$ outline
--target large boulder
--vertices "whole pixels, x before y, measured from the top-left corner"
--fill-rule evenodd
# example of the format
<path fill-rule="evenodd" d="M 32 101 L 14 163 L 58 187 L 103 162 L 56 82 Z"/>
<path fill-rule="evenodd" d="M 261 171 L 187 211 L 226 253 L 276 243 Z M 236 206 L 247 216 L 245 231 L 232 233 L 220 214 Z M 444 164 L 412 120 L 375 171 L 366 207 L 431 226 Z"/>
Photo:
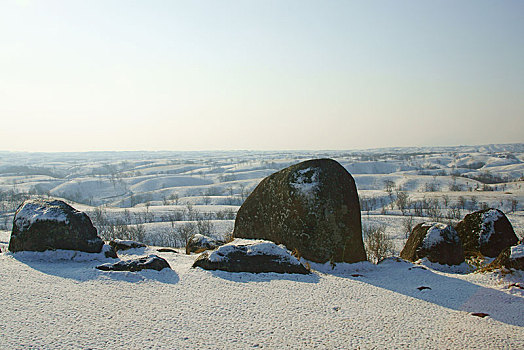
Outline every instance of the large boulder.
<path fill-rule="evenodd" d="M 293 165 L 263 179 L 246 200 L 237 213 L 233 237 L 270 240 L 278 244 L 284 244 L 289 250 L 297 250 L 300 255 L 306 259 L 322 263 L 329 261 L 353 263 L 366 260 L 361 228 L 360 206 L 354 179 L 338 162 L 330 159 L 315 159 Z"/>
<path fill-rule="evenodd" d="M 140 271 L 146 269 L 150 269 L 160 271 L 165 268 L 170 268 L 168 262 L 164 259 L 156 255 L 151 255 L 142 257 L 129 260 L 123 260 L 113 264 L 109 263 L 103 264 L 96 267 L 97 269 L 105 271 L 128 271 L 133 272 Z"/>
<path fill-rule="evenodd" d="M 291 273 L 306 274 L 310 273 L 300 262 L 296 257 L 292 256 L 290 252 L 282 246 L 277 245 L 272 242 L 260 240 L 253 240 L 237 239 L 232 242 L 226 244 L 211 252 L 205 252 L 194 262 L 193 267 L 200 267 L 207 270 L 221 270 L 231 272 L 239 272 L 262 273 L 270 272 L 281 273 Z"/>
<path fill-rule="evenodd" d="M 75 209 L 62 201 L 58 200 L 31 199 L 24 202 L 17 210 L 14 217 L 11 238 L 9 244 L 9 250 L 13 252 L 22 251 L 40 251 L 60 249 L 97 253 L 101 252 L 104 242 L 98 237 L 97 232 L 90 219 L 86 214 Z"/>
<path fill-rule="evenodd" d="M 193 234 L 189 239 L 186 245 L 186 254 L 189 254 L 193 252 L 198 253 L 202 252 L 206 250 L 212 250 L 225 243 L 223 241 L 217 240 L 207 236 L 200 234 Z"/>
<path fill-rule="evenodd" d="M 505 249 L 517 243 L 518 239 L 511 224 L 503 212 L 497 209 L 490 208 L 474 212 L 465 216 L 463 220 L 458 223 L 455 228 L 459 235 L 462 241 L 466 256 L 475 256 L 479 254 L 489 257 L 496 257 Z"/>
<path fill-rule="evenodd" d="M 509 269 L 510 268 L 520 270 L 524 270 L 524 241 L 520 241 L 518 245 L 512 246 L 507 248 L 503 250 L 495 260 L 487 266 L 487 270 L 490 270 L 504 267 Z"/>
<path fill-rule="evenodd" d="M 459 236 L 455 229 L 451 226 L 439 223 L 421 223 L 415 226 L 400 254 L 401 258 L 411 261 L 416 261 L 422 258 L 426 258 L 430 261 L 436 263 L 450 265 L 458 265 L 464 262 L 464 254 L 461 241 Z"/>

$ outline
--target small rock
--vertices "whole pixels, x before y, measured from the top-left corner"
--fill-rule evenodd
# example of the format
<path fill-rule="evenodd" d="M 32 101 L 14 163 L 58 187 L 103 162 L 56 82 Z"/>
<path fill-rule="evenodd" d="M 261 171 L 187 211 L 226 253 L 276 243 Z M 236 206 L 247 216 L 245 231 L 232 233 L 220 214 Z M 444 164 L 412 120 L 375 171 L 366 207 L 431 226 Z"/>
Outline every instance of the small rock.
<path fill-rule="evenodd" d="M 165 268 L 170 268 L 170 267 L 166 260 L 156 255 L 150 255 L 145 257 L 141 257 L 136 259 L 122 261 L 112 264 L 103 264 L 96 267 L 97 269 L 105 271 L 128 271 L 133 272 L 140 271 L 146 269 L 151 269 L 159 271 Z"/>
<path fill-rule="evenodd" d="M 113 247 L 115 251 L 132 249 L 145 247 L 147 246 L 143 243 L 131 240 L 124 240 L 117 239 L 110 241 L 108 244 Z"/>
<path fill-rule="evenodd" d="M 193 234 L 189 239 L 186 248 L 186 254 L 195 253 L 200 253 L 206 250 L 211 250 L 216 248 L 225 243 L 223 242 L 201 234 Z"/>
<path fill-rule="evenodd" d="M 485 316 L 489 316 L 489 314 L 485 313 L 478 312 L 480 313 L 471 313 L 472 316 L 476 316 L 482 318 L 487 317 Z"/>
<path fill-rule="evenodd" d="M 424 290 L 428 289 L 426 290 L 431 290 L 431 288 L 426 286 L 421 286 L 416 288 L 420 291 Z"/>
<path fill-rule="evenodd" d="M 355 274 L 351 274 L 352 277 L 363 277 L 363 275 L 356 273 Z"/>
<path fill-rule="evenodd" d="M 167 248 L 160 248 L 156 250 L 159 252 L 165 252 L 174 253 L 178 253 L 175 249 Z"/>

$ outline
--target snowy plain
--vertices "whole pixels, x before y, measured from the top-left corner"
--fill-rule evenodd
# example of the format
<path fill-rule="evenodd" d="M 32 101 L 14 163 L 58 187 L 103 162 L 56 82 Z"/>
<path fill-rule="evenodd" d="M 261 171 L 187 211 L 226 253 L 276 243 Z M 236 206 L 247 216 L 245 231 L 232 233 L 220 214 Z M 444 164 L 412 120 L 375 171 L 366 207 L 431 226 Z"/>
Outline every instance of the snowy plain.
<path fill-rule="evenodd" d="M 456 222 L 453 213 L 461 216 L 487 205 L 506 212 L 519 238 L 524 235 L 524 144 L 500 145 L 339 151 L 205 152 L 0 153 L 0 348 L 4 349 L 137 349 L 327 348 L 348 349 L 392 348 L 432 349 L 493 348 L 524 348 L 524 289 L 524 274 L 468 273 L 474 269 L 467 265 L 451 268 L 423 262 L 412 264 L 389 259 L 377 265 L 371 263 L 339 264 L 334 268 L 312 263 L 312 275 L 226 273 L 190 268 L 197 255 L 185 255 L 180 247 L 178 253 L 158 253 L 155 246 L 176 242 L 168 239 L 179 226 L 195 222 L 198 215 L 208 218 L 211 236 L 222 237 L 233 229 L 235 211 L 251 191 L 265 176 L 294 163 L 311 158 L 329 157 L 338 160 L 355 178 L 362 203 L 362 226 L 383 226 L 398 253 L 407 239 L 403 224 L 407 216 L 413 216 L 414 223 L 435 221 L 431 215 L 441 216 L 442 223 Z M 102 272 L 94 267 L 112 260 L 96 255 L 61 251 L 38 253 L 8 253 L 7 249 L 13 212 L 26 195 L 50 196 L 62 199 L 93 217 L 101 207 L 108 221 L 125 220 L 144 229 L 144 241 L 151 246 L 122 253 L 122 259 L 153 253 L 166 258 L 173 270 L 131 272 Z M 399 192 L 405 192 L 413 204 L 438 200 L 437 212 L 418 212 L 412 207 L 405 213 L 395 204 Z M 482 319 L 471 313 L 490 314 Z M 100 233 L 109 232 L 99 226 Z"/>

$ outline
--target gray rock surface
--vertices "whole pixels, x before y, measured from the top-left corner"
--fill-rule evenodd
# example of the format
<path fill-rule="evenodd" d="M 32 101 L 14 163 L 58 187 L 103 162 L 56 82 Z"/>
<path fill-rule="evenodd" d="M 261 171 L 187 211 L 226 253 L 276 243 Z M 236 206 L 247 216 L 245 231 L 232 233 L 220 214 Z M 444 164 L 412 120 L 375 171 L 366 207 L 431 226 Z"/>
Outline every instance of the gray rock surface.
<path fill-rule="evenodd" d="M 98 237 L 97 232 L 90 219 L 86 214 L 77 210 L 60 200 L 31 199 L 24 202 L 17 210 L 14 217 L 11 238 L 9 244 L 9 250 L 13 252 L 22 251 L 40 251 L 60 249 L 82 251 L 92 253 L 99 253 L 105 243 Z"/>
<path fill-rule="evenodd" d="M 297 250 L 302 257 L 315 262 L 346 262 L 350 263 L 367 260 L 362 238 L 360 208 L 359 201 L 354 179 L 338 162 L 330 159 L 315 159 L 296 164 L 275 173 L 263 179 L 246 200 L 237 213 L 233 237 L 270 240 L 278 244 L 283 244 L 290 250 Z"/>
<path fill-rule="evenodd" d="M 140 271 L 146 269 L 150 269 L 160 271 L 165 268 L 170 268 L 168 262 L 164 259 L 156 255 L 150 255 L 148 256 L 142 257 L 134 259 L 120 261 L 116 263 L 108 263 L 97 266 L 96 268 L 100 270 L 107 271 L 128 271 L 133 272 Z"/>
<path fill-rule="evenodd" d="M 489 257 L 496 257 L 505 249 L 517 243 L 518 239 L 511 224 L 503 212 L 497 209 L 491 208 L 474 212 L 465 216 L 465 218 L 454 227 L 461 238 L 466 256 L 474 256 L 480 254 Z"/>
<path fill-rule="evenodd" d="M 465 261 L 462 243 L 455 229 L 451 226 L 439 223 L 421 223 L 415 226 L 400 254 L 401 258 L 411 261 L 416 261 L 422 258 L 426 258 L 432 262 L 450 265 L 458 265 Z"/>

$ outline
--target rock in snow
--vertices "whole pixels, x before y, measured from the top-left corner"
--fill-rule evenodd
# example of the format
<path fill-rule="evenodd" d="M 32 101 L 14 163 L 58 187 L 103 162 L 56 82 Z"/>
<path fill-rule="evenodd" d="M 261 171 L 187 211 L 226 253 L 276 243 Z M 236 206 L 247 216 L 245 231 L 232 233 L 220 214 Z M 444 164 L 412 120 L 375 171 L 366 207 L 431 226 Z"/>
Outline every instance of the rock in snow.
<path fill-rule="evenodd" d="M 204 253 L 194 262 L 193 267 L 200 267 L 207 270 L 220 270 L 232 272 L 243 272 L 260 273 L 267 272 L 308 274 L 309 272 L 286 248 L 268 241 L 260 240 L 235 239 L 234 241 L 224 245 L 213 251 Z"/>
<path fill-rule="evenodd" d="M 211 250 L 216 248 L 224 243 L 224 242 L 217 240 L 201 234 L 193 234 L 189 239 L 186 248 L 186 254 L 190 254 L 191 252 L 195 252 L 199 253 L 205 250 Z"/>
<path fill-rule="evenodd" d="M 92 253 L 97 253 L 101 251 L 104 243 L 98 234 L 90 219 L 86 214 L 77 210 L 60 200 L 31 199 L 24 202 L 16 211 L 13 222 L 13 227 L 8 249 L 13 252 L 22 251 L 40 251 L 60 249 L 82 251 Z"/>
<path fill-rule="evenodd" d="M 439 223 L 421 223 L 414 228 L 400 254 L 401 258 L 411 261 L 415 261 L 425 257 L 430 261 L 435 263 L 451 265 L 458 265 L 464 262 L 464 254 L 461 241 L 455 229 L 451 226 Z"/>
<path fill-rule="evenodd" d="M 139 271 L 146 269 L 150 269 L 159 271 L 165 268 L 170 268 L 168 262 L 164 259 L 156 255 L 147 256 L 129 260 L 123 260 L 112 264 L 108 263 L 97 266 L 96 268 L 100 270 L 107 271 L 128 271 L 132 272 Z"/>
<path fill-rule="evenodd" d="M 289 250 L 297 249 L 301 256 L 309 260 L 323 263 L 328 261 L 353 263 L 367 260 L 362 238 L 359 200 L 353 177 L 336 161 L 329 159 L 315 159 L 296 164 L 275 173 L 263 179 L 242 205 L 237 214 L 233 237 L 270 240 L 278 244 L 284 244 Z"/>
<path fill-rule="evenodd" d="M 492 257 L 496 257 L 505 249 L 517 243 L 518 239 L 511 224 L 503 212 L 497 209 L 486 209 L 474 212 L 465 216 L 463 220 L 456 225 L 456 229 L 462 241 L 464 249 L 466 255 L 476 255 L 479 253 L 485 256 Z"/>
<path fill-rule="evenodd" d="M 518 245 L 512 246 L 507 248 L 503 250 L 495 260 L 486 267 L 489 269 L 493 269 L 503 267 L 507 268 L 511 268 L 519 270 L 524 270 L 524 241 L 521 241 Z"/>
<path fill-rule="evenodd" d="M 126 250 L 136 248 L 146 247 L 147 246 L 143 243 L 131 240 L 125 240 L 116 239 L 109 241 L 109 245 L 113 247 L 116 251 L 122 250 Z"/>

